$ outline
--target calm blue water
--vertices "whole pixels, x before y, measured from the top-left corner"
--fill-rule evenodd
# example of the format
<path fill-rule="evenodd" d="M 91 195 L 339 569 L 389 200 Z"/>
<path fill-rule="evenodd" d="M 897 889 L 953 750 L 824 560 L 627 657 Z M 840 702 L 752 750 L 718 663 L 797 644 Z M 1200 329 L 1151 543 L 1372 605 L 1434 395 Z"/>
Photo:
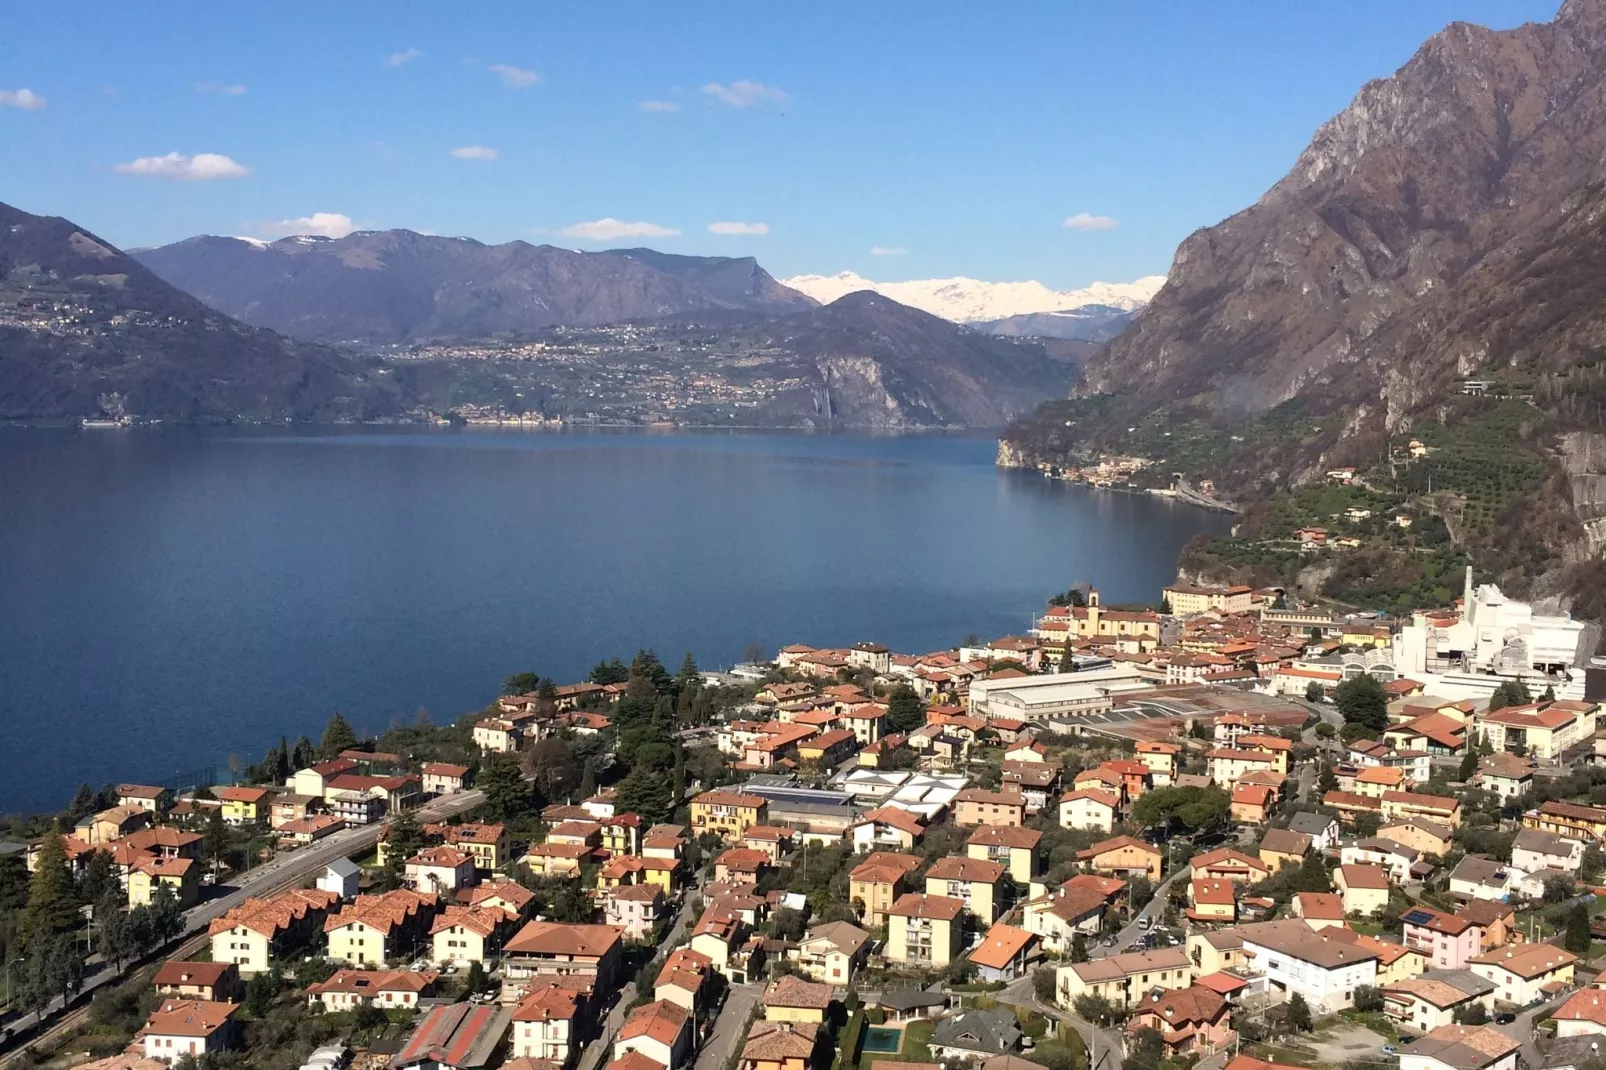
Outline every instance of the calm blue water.
<path fill-rule="evenodd" d="M 504 676 L 523 669 L 575 681 L 598 659 L 652 646 L 672 669 L 689 649 L 705 667 L 733 663 L 750 643 L 840 645 L 871 638 L 913 652 L 1022 629 L 1050 591 L 1092 579 L 1111 601 L 1158 598 L 1181 546 L 1196 530 L 1223 530 L 1224 518 L 1145 496 L 1089 491 L 994 468 L 991 438 L 785 435 L 203 430 L 173 428 L 126 431 L 0 430 L 0 811 L 63 806 L 78 783 L 158 778 L 216 763 L 232 751 L 254 761 L 283 734 L 317 736 L 333 709 L 372 731 L 425 707 L 440 722 L 490 701 Z"/>

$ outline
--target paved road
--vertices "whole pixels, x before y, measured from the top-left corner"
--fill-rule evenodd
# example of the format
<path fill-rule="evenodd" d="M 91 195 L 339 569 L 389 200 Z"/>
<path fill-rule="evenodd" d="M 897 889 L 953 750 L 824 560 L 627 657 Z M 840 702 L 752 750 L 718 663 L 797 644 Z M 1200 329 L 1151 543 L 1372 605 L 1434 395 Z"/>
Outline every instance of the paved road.
<path fill-rule="evenodd" d="M 1121 1070 L 1122 1041 L 1120 1033 L 1115 1030 L 1097 1027 L 1054 1004 L 1044 1003 L 1037 999 L 1030 975 L 1011 983 L 995 995 L 1000 1002 L 1034 1010 L 1059 1022 L 1061 1028 L 1073 1028 L 1080 1034 L 1092 1057 L 1090 1070 Z M 714 1070 L 700 1066 L 695 1070 Z"/>
<path fill-rule="evenodd" d="M 1190 871 L 1186 865 L 1182 865 L 1154 887 L 1150 900 L 1142 906 L 1137 914 L 1116 934 L 1117 940 L 1115 946 L 1105 947 L 1101 941 L 1091 941 L 1087 949 L 1090 960 L 1122 953 L 1146 930 L 1139 924 L 1146 916 L 1157 923 L 1163 914 L 1169 895 L 1169 889 L 1173 882 L 1188 875 Z"/>
<path fill-rule="evenodd" d="M 725 1003 L 717 1017 L 713 1031 L 698 1056 L 694 1070 L 723 1070 L 738 1047 L 745 1039 L 745 1030 L 749 1016 L 763 993 L 763 984 L 731 985 Z"/>
<path fill-rule="evenodd" d="M 1527 1067 L 1536 1068 L 1543 1066 L 1543 1060 L 1534 1041 L 1534 1019 L 1540 1012 L 1553 1009 L 1567 998 L 1568 993 L 1550 1001 L 1535 1005 L 1520 1012 L 1514 1022 L 1502 1025 L 1491 1025 L 1497 1030 L 1521 1042 L 1520 1058 Z"/>
<path fill-rule="evenodd" d="M 327 864 L 339 857 L 350 857 L 370 851 L 376 845 L 384 826 L 378 824 L 344 829 L 311 846 L 279 854 L 265 864 L 240 874 L 233 883 L 213 889 L 219 893 L 184 913 L 184 929 L 178 941 L 205 930 L 211 922 L 253 895 L 260 895 L 294 886 L 320 873 Z M 471 791 L 437 798 L 416 810 L 419 821 L 437 821 L 469 811 L 483 802 L 482 792 Z M 84 1000 L 95 990 L 122 977 L 94 954 L 87 962 L 83 987 L 73 1002 Z M 22 1034 L 40 1022 L 40 1016 L 32 1013 L 3 1021 L 15 1034 Z M 65 1008 L 62 1000 L 56 998 L 43 1012 L 46 1022 Z M 0 1043 L 0 1051 L 13 1045 Z"/>
<path fill-rule="evenodd" d="M 603 1023 L 598 1039 L 585 1046 L 576 1070 L 593 1070 L 611 1059 L 610 1053 L 614 1036 L 622 1025 L 630 1007 L 639 995 L 633 978 L 623 986 Z M 688 893 L 671 929 L 661 944 L 652 961 L 661 965 L 669 950 L 677 946 L 690 921 L 692 899 L 696 898 L 695 893 Z"/>

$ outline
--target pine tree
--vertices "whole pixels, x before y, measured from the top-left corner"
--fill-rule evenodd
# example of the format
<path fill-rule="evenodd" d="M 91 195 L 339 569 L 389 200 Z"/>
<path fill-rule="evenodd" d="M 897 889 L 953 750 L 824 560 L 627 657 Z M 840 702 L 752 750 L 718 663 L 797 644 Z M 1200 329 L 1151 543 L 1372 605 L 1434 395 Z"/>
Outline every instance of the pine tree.
<path fill-rule="evenodd" d="M 114 962 L 119 971 L 124 961 L 134 953 L 133 934 L 125 904 L 125 897 L 118 888 L 112 887 L 97 902 L 95 908 L 95 922 L 97 929 L 97 948 L 103 959 Z"/>
<path fill-rule="evenodd" d="M 593 667 L 588 676 L 589 682 L 600 685 L 619 684 L 626 683 L 630 675 L 629 671 L 617 657 L 599 663 Z"/>
<path fill-rule="evenodd" d="M 275 785 L 281 785 L 288 781 L 292 773 L 290 751 L 285 737 L 281 736 L 278 747 L 273 756 L 274 760 L 270 775 Z"/>
<path fill-rule="evenodd" d="M 670 692 L 673 682 L 666 668 L 651 649 L 643 649 L 638 651 L 629 668 L 629 677 L 648 681 L 655 695 L 662 695 Z"/>
<path fill-rule="evenodd" d="M 103 850 L 92 853 L 82 875 L 78 880 L 78 898 L 85 903 L 98 903 L 109 888 L 119 887 L 120 883 L 115 871 L 112 857 L 109 852 Z"/>
<path fill-rule="evenodd" d="M 76 889 L 66 855 L 64 837 L 57 825 L 42 841 L 30 887 L 24 918 L 24 928 L 30 940 L 42 939 L 73 928 L 77 919 Z"/>
<path fill-rule="evenodd" d="M 70 820 L 75 822 L 93 812 L 95 801 L 95 793 L 86 782 L 79 786 L 73 798 L 68 811 Z"/>
<path fill-rule="evenodd" d="M 1312 1028 L 1313 1024 L 1311 1012 L 1307 1003 L 1301 994 L 1295 992 L 1287 1003 L 1287 1020 L 1289 1028 L 1295 1032 L 1309 1032 Z"/>
<path fill-rule="evenodd" d="M 1477 773 L 1479 761 L 1479 755 L 1475 748 L 1466 748 L 1466 752 L 1461 762 L 1457 778 L 1464 783 L 1469 782 Z"/>
<path fill-rule="evenodd" d="M 410 810 L 402 809 L 390 820 L 385 837 L 386 847 L 386 868 L 401 874 L 407 860 L 413 857 L 424 845 L 424 833 L 415 816 Z"/>
<path fill-rule="evenodd" d="M 907 685 L 900 684 L 890 695 L 887 707 L 888 711 L 886 721 L 890 732 L 907 733 L 921 727 L 924 723 L 925 715 L 923 705 L 917 693 Z"/>
<path fill-rule="evenodd" d="M 674 805 L 670 780 L 661 773 L 643 767 L 634 770 L 620 782 L 615 802 L 617 811 L 637 813 L 647 825 L 665 823 L 672 814 Z"/>
<path fill-rule="evenodd" d="M 214 873 L 227 854 L 230 846 L 229 832 L 222 816 L 221 807 L 214 807 L 208 812 L 207 823 L 202 834 L 202 853 L 212 863 Z"/>
<path fill-rule="evenodd" d="M 320 751 L 325 760 L 335 758 L 342 751 L 352 748 L 356 742 L 355 734 L 340 712 L 336 711 L 331 717 L 321 740 Z"/>
<path fill-rule="evenodd" d="M 482 763 L 477 776 L 477 786 L 483 792 L 485 800 L 483 806 L 486 816 L 493 820 L 504 821 L 525 814 L 533 801 L 530 786 L 524 779 L 516 759 L 510 753 L 492 752 Z"/>
<path fill-rule="evenodd" d="M 701 682 L 701 675 L 692 652 L 687 652 L 673 681 L 674 692 L 678 695 L 697 688 Z"/>
<path fill-rule="evenodd" d="M 1564 943 L 1566 949 L 1580 955 L 1588 956 L 1591 944 L 1590 917 L 1587 907 L 1579 902 L 1567 912 Z"/>
<path fill-rule="evenodd" d="M 291 758 L 291 763 L 295 770 L 301 770 L 309 767 L 317 762 L 317 752 L 309 738 L 303 735 L 296 742 Z"/>

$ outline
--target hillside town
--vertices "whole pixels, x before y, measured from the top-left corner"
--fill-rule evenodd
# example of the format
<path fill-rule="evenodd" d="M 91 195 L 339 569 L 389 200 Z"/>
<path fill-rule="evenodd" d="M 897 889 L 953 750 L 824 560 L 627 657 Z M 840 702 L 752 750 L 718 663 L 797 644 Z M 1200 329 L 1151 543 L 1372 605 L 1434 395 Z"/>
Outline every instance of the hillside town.
<path fill-rule="evenodd" d="M 1593 627 L 1541 615 L 1470 579 L 1456 605 L 1393 623 L 1293 604 L 1284 591 L 1173 585 L 1161 610 L 1107 608 L 1094 588 L 1058 595 L 1030 633 L 915 655 L 868 641 L 829 650 L 796 643 L 725 672 L 668 671 L 649 650 L 565 686 L 528 672 L 510 678 L 501 699 L 449 726 L 410 725 L 364 741 L 336 714 L 321 741 L 284 742 L 228 785 L 120 784 L 82 795 L 50 832 L 0 848 L 0 863 L 27 870 L 7 946 L 4 1029 L 9 1061 L 95 1070 L 258 1067 L 317 1070 L 823 1070 L 839 1067 L 1089 1070 L 1391 1065 L 1407 1070 L 1595 1070 L 1606 1025 L 1606 985 L 1596 941 L 1606 937 L 1606 726 Z"/>

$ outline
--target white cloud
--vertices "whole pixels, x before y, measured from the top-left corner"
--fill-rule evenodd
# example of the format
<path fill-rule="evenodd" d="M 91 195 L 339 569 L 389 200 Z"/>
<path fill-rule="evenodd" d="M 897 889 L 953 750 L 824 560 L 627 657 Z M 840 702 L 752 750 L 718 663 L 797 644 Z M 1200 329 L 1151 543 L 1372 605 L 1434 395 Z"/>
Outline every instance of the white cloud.
<path fill-rule="evenodd" d="M 646 112 L 679 112 L 680 106 L 677 102 L 660 100 L 643 100 L 638 103 L 639 109 Z"/>
<path fill-rule="evenodd" d="M 770 103 L 784 105 L 789 99 L 787 94 L 781 89 L 751 80 L 740 80 L 729 84 L 711 83 L 703 86 L 702 91 L 733 107 L 747 107 Z"/>
<path fill-rule="evenodd" d="M 113 170 L 118 173 L 183 181 L 204 181 L 242 178 L 250 174 L 250 170 L 225 154 L 205 153 L 187 156 L 174 152 L 166 155 L 140 158 L 127 163 L 115 164 Z"/>
<path fill-rule="evenodd" d="M 590 240 L 609 241 L 625 238 L 657 238 L 679 236 L 679 230 L 647 222 L 628 222 L 608 217 L 593 221 L 575 224 L 558 231 L 563 236 Z"/>
<path fill-rule="evenodd" d="M 46 108 L 46 100 L 29 89 L 22 88 L 15 90 L 0 90 L 0 107 L 9 107 L 24 110 L 37 110 Z"/>
<path fill-rule="evenodd" d="M 526 89 L 538 82 L 540 78 L 535 71 L 523 69 L 508 64 L 496 64 L 486 67 L 490 72 L 498 74 L 506 87 L 516 89 Z"/>
<path fill-rule="evenodd" d="M 499 158 L 499 153 L 497 149 L 478 145 L 467 146 L 454 148 L 450 150 L 451 155 L 459 159 L 482 161 L 493 161 Z"/>
<path fill-rule="evenodd" d="M 877 246 L 872 246 L 869 251 L 871 255 L 882 256 L 890 256 L 903 255 L 908 251 L 902 247 Z"/>
<path fill-rule="evenodd" d="M 218 93 L 235 96 L 242 95 L 246 93 L 246 86 L 242 84 L 223 84 L 208 82 L 202 82 L 195 85 L 197 92 L 206 93 Z"/>
<path fill-rule="evenodd" d="M 1085 212 L 1080 212 L 1065 219 L 1062 223 L 1062 228 L 1084 231 L 1112 230 L 1118 227 L 1118 223 L 1113 217 L 1095 215 Z"/>
<path fill-rule="evenodd" d="M 309 216 L 294 218 L 265 223 L 258 229 L 265 233 L 279 235 L 318 235 L 333 238 L 342 238 L 357 229 L 349 216 L 340 213 L 316 212 Z"/>
<path fill-rule="evenodd" d="M 400 67 L 422 56 L 423 52 L 416 48 L 409 48 L 405 50 L 393 53 L 387 59 L 388 66 L 395 67 Z"/>
<path fill-rule="evenodd" d="M 707 230 L 711 233 L 721 235 L 766 235 L 770 231 L 766 223 L 753 223 L 734 221 L 708 223 Z"/>

